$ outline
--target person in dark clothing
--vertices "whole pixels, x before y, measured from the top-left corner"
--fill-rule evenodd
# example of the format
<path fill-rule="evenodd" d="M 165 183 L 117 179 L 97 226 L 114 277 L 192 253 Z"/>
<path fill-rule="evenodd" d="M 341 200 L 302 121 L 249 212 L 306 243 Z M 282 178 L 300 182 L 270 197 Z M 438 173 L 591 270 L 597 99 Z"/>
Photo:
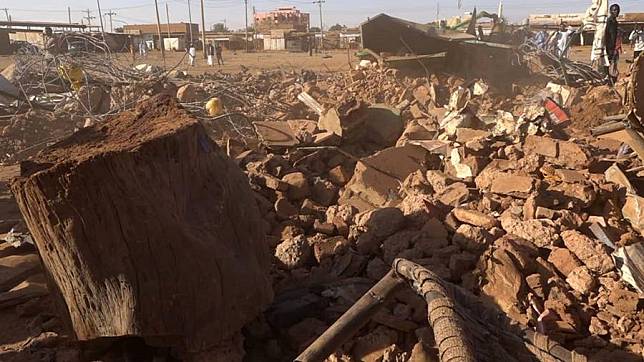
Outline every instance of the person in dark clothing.
<path fill-rule="evenodd" d="M 218 42 L 215 48 L 215 49 L 215 51 L 216 55 L 218 64 L 219 66 L 224 65 L 223 54 L 222 56 L 223 50 L 220 44 Z"/>
<path fill-rule="evenodd" d="M 605 46 L 606 56 L 608 60 L 608 64 L 604 69 L 606 73 L 610 78 L 613 84 L 617 81 L 618 73 L 617 65 L 619 60 L 619 54 L 618 39 L 619 35 L 618 26 L 618 21 L 617 19 L 621 10 L 620 5 L 614 4 L 610 6 L 610 15 L 606 23 L 605 38 Z"/>

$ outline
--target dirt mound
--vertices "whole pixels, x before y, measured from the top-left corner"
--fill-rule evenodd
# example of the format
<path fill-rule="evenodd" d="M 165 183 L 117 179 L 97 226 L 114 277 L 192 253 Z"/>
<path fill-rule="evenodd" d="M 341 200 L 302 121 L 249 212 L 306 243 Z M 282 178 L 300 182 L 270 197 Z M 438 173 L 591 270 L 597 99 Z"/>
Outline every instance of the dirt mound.
<path fill-rule="evenodd" d="M 621 113 L 623 109 L 623 107 L 620 99 L 612 88 L 608 86 L 601 86 L 592 88 L 582 97 L 581 101 L 573 105 L 570 110 L 571 122 L 571 127 L 583 132 L 590 133 L 591 128 L 601 125 L 604 117 Z"/>
<path fill-rule="evenodd" d="M 132 112 L 84 130 L 44 151 L 34 159 L 34 167 L 11 185 L 18 203 L 40 251 L 43 261 L 66 305 L 75 334 L 82 340 L 108 336 L 145 336 L 164 337 L 190 352 L 199 353 L 231 338 L 271 300 L 272 294 L 268 271 L 270 260 L 261 225 L 261 218 L 245 176 L 207 136 L 201 124 L 186 114 L 173 99 L 164 96 L 153 98 Z"/>

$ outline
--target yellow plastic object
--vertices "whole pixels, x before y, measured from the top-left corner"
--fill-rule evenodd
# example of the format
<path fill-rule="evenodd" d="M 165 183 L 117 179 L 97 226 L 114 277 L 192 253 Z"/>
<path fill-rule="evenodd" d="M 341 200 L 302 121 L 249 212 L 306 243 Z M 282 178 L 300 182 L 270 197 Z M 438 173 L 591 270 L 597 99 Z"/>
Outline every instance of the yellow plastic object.
<path fill-rule="evenodd" d="M 206 106 L 206 110 L 210 116 L 218 116 L 222 114 L 223 114 L 223 105 L 221 100 L 217 97 L 213 97 L 207 102 Z"/>
<path fill-rule="evenodd" d="M 84 76 L 82 68 L 75 65 L 62 65 L 58 67 L 58 71 L 61 77 L 66 80 L 69 81 L 73 89 L 77 91 L 80 89 L 84 82 Z"/>

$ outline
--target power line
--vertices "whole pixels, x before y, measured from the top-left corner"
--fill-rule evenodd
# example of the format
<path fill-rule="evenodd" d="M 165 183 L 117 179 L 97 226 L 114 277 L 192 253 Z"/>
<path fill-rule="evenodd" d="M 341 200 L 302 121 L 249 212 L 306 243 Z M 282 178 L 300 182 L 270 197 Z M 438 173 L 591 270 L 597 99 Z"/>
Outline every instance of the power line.
<path fill-rule="evenodd" d="M 117 15 L 117 13 L 111 10 L 110 11 L 104 14 L 104 15 L 109 16 L 110 26 L 110 32 L 113 32 L 113 27 L 112 16 Z"/>

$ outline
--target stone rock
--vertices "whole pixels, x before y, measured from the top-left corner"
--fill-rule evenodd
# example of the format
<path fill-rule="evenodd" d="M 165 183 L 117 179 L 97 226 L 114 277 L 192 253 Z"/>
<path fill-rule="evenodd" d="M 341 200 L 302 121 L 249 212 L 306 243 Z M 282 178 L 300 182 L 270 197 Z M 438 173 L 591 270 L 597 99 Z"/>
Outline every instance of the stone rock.
<path fill-rule="evenodd" d="M 313 247 L 314 255 L 319 264 L 325 259 L 333 257 L 333 256 L 342 252 L 348 249 L 350 244 L 347 239 L 341 236 L 337 236 L 326 239 L 320 240 L 313 243 Z"/>
<path fill-rule="evenodd" d="M 624 313 L 630 313 L 637 312 L 638 308 L 639 301 L 639 297 L 637 293 L 626 290 L 622 288 L 616 288 L 611 291 L 608 300 L 619 312 Z"/>
<path fill-rule="evenodd" d="M 316 232 L 328 235 L 333 235 L 335 232 L 335 225 L 331 223 L 326 223 L 319 221 L 321 220 L 316 219 L 313 224 L 313 228 Z"/>
<path fill-rule="evenodd" d="M 562 233 L 561 236 L 566 247 L 585 265 L 591 270 L 600 274 L 603 274 L 613 270 L 614 266 L 613 261 L 600 244 L 592 240 L 586 236 L 575 230 L 567 230 Z"/>
<path fill-rule="evenodd" d="M 266 187 L 273 190 L 280 191 L 285 191 L 288 189 L 289 185 L 281 180 L 277 178 L 270 175 L 263 175 L 263 177 Z"/>
<path fill-rule="evenodd" d="M 310 190 L 308 181 L 306 175 L 300 172 L 295 172 L 285 175 L 282 179 L 282 181 L 289 185 L 288 190 L 288 195 L 289 199 L 296 200 L 300 200 L 305 198 L 310 195 Z"/>
<path fill-rule="evenodd" d="M 287 219 L 298 214 L 298 209 L 290 203 L 287 199 L 279 196 L 274 205 L 274 208 L 278 216 L 283 219 Z"/>
<path fill-rule="evenodd" d="M 437 170 L 428 170 L 426 173 L 426 179 L 436 193 L 441 193 L 450 185 L 459 180 L 454 179 L 442 172 Z"/>
<path fill-rule="evenodd" d="M 454 254 L 450 257 L 449 262 L 449 268 L 453 279 L 458 280 L 467 272 L 473 269 L 478 259 L 477 256 L 468 252 L 464 252 L 459 254 Z"/>
<path fill-rule="evenodd" d="M 574 270 L 579 267 L 583 265 L 576 257 L 571 251 L 566 248 L 554 248 L 549 255 L 548 260 L 565 278 Z"/>
<path fill-rule="evenodd" d="M 352 350 L 352 355 L 356 360 L 364 362 L 380 362 L 384 356 L 386 350 L 397 341 L 398 337 L 397 333 L 393 330 L 383 326 L 377 326 L 374 330 L 363 336 L 355 338 L 355 343 Z"/>
<path fill-rule="evenodd" d="M 490 131 L 467 128 L 460 128 L 456 130 L 456 141 L 463 144 L 470 141 L 484 139 L 490 137 L 492 133 L 488 132 Z"/>
<path fill-rule="evenodd" d="M 483 259 L 482 270 L 482 277 L 486 282 L 481 289 L 483 297 L 488 299 L 495 303 L 503 311 L 516 321 L 521 321 L 523 319 L 519 300 L 525 284 L 520 267 L 515 261 L 514 255 L 504 248 L 501 248 L 494 251 L 491 258 Z"/>
<path fill-rule="evenodd" d="M 438 197 L 438 201 L 447 206 L 451 206 L 455 207 L 460 205 L 466 202 L 470 197 L 470 192 L 466 184 L 459 182 L 450 185 L 444 189 L 442 193 Z"/>
<path fill-rule="evenodd" d="M 434 100 L 434 95 L 433 95 L 431 90 L 427 86 L 421 85 L 414 89 L 413 94 L 414 98 L 422 105 L 426 107 L 428 106 L 430 102 Z"/>
<path fill-rule="evenodd" d="M 345 184 L 350 180 L 352 176 L 351 171 L 347 170 L 344 166 L 340 165 L 332 169 L 328 173 L 328 177 L 330 181 L 339 186 L 343 186 Z"/>
<path fill-rule="evenodd" d="M 356 246 L 359 252 L 363 254 L 376 251 L 381 241 L 398 231 L 404 226 L 405 218 L 402 212 L 396 208 L 383 208 L 356 215 L 356 227 L 363 232 L 358 238 L 356 242 Z"/>
<path fill-rule="evenodd" d="M 383 252 L 383 256 L 385 263 L 390 264 L 392 263 L 394 259 L 398 257 L 401 252 L 409 248 L 414 238 L 418 233 L 417 231 L 413 230 L 402 230 L 390 236 L 384 240 L 382 246 Z"/>
<path fill-rule="evenodd" d="M 402 147 L 394 147 L 385 149 L 371 156 L 361 159 L 357 164 L 352 179 L 346 184 L 344 192 L 339 202 L 341 204 L 351 204 L 363 211 L 369 208 L 387 206 L 398 198 L 398 193 L 401 183 L 412 173 L 418 170 L 424 170 L 424 166 L 428 152 L 421 147 L 410 145 Z"/>
<path fill-rule="evenodd" d="M 302 267 L 309 263 L 313 254 L 311 246 L 305 236 L 300 235 L 292 239 L 287 240 L 281 243 L 276 247 L 275 254 L 276 257 L 286 269 L 294 269 Z"/>
<path fill-rule="evenodd" d="M 587 295 L 597 286 L 597 282 L 589 270 L 586 266 L 579 266 L 570 272 L 567 278 L 566 277 L 566 282 L 576 291 L 583 295 Z"/>
<path fill-rule="evenodd" d="M 536 136 L 532 135 L 528 135 L 525 140 L 523 145 L 523 149 L 524 153 L 529 154 L 535 154 L 553 158 L 557 157 L 558 153 L 558 146 L 557 141 L 552 139 L 552 138 Z"/>
<path fill-rule="evenodd" d="M 492 236 L 485 229 L 467 224 L 461 224 L 454 234 L 452 241 L 467 251 L 478 252 L 485 250 L 487 246 L 492 240 Z"/>
<path fill-rule="evenodd" d="M 573 208 L 582 209 L 587 208 L 592 205 L 596 198 L 596 192 L 590 185 L 578 183 L 570 183 L 562 182 L 548 187 L 542 195 L 546 202 L 547 206 L 552 206 L 565 205 L 569 208 Z"/>
<path fill-rule="evenodd" d="M 535 185 L 535 181 L 532 177 L 507 174 L 501 174 L 494 178 L 491 185 L 491 192 L 504 195 L 527 198 L 534 189 Z"/>
<path fill-rule="evenodd" d="M 584 150 L 576 143 L 564 141 L 558 141 L 558 157 L 547 159 L 552 163 L 571 169 L 583 169 L 588 167 L 590 163 L 590 159 Z"/>
<path fill-rule="evenodd" d="M 457 208 L 453 210 L 455 218 L 464 223 L 488 229 L 499 225 L 498 220 L 479 211 L 470 209 L 462 208 Z"/>
<path fill-rule="evenodd" d="M 182 103 L 190 103 L 204 100 L 206 98 L 205 93 L 202 88 L 199 87 L 192 83 L 188 83 L 177 90 L 176 98 Z"/>
<path fill-rule="evenodd" d="M 554 245 L 559 238 L 557 230 L 554 224 L 551 220 L 543 220 L 535 219 L 524 221 L 510 217 L 502 217 L 501 222 L 502 228 L 508 233 L 530 241 L 539 247 L 548 247 Z"/>
<path fill-rule="evenodd" d="M 635 195 L 628 195 L 626 202 L 622 210 L 624 217 L 630 222 L 634 229 L 644 236 L 644 197 L 639 196 Z"/>

